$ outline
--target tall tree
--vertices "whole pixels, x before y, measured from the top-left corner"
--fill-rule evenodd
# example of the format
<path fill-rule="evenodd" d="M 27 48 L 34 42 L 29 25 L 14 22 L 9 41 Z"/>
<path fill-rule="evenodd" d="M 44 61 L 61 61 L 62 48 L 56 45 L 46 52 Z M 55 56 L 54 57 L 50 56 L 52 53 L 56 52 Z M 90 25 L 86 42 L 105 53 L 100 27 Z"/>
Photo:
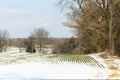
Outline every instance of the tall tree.
<path fill-rule="evenodd" d="M 108 39 L 109 45 L 109 53 L 110 55 L 114 55 L 114 46 L 116 38 L 120 35 L 118 35 L 120 30 L 119 24 L 120 24 L 119 22 L 120 18 L 120 13 L 119 15 L 120 11 L 120 6 L 117 5 L 120 5 L 120 0 L 96 0 L 96 1 L 98 4 L 100 8 L 104 15 L 105 16 L 101 16 L 106 18 L 106 20 L 107 24 L 108 22 L 107 26 L 109 30 L 108 31 L 109 41 Z"/>

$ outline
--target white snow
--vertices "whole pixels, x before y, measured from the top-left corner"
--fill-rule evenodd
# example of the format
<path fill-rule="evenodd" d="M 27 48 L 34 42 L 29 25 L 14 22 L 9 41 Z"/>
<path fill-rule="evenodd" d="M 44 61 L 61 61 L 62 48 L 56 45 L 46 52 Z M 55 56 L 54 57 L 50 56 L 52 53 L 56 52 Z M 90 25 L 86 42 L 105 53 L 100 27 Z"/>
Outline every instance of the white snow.
<path fill-rule="evenodd" d="M 3 57 L 0 60 L 1 60 L 0 64 L 0 80 L 31 80 L 48 79 L 108 79 L 109 77 L 109 69 L 107 67 L 105 68 L 93 67 L 83 64 L 79 64 L 77 63 L 73 64 L 66 62 L 59 64 L 52 63 L 48 63 L 47 60 L 46 61 L 44 57 L 37 56 L 40 54 L 34 54 L 24 53 L 19 53 L 19 50 L 16 48 L 12 48 L 12 52 L 11 50 L 7 52 L 3 53 L 0 53 L 0 57 Z M 98 61 L 105 66 L 108 66 L 104 63 L 104 60 L 95 54 L 91 55 L 89 55 L 95 58 Z M 19 56 L 23 56 L 23 59 L 19 60 Z M 13 61 L 13 59 L 17 61 L 15 62 L 10 62 L 8 61 Z M 118 60 L 117 60 L 115 61 L 120 63 L 120 61 Z"/>
<path fill-rule="evenodd" d="M 120 79 L 120 59 L 118 59 L 110 57 L 108 59 L 104 59 L 99 56 L 97 55 L 99 54 L 93 54 L 89 56 L 93 57 L 95 59 L 100 63 L 105 66 L 106 74 L 107 74 L 109 79 Z M 108 64 L 106 64 L 106 62 L 109 63 L 115 67 L 119 69 L 116 70 L 114 69 L 110 69 Z M 115 77 L 114 76 L 112 77 L 109 76 L 113 74 L 119 74 L 119 76 Z M 112 63 L 111 64 L 111 62 L 112 62 Z"/>
<path fill-rule="evenodd" d="M 0 72 L 3 72 L 1 73 L 0 74 L 0 79 L 3 78 L 8 79 L 6 78 L 11 78 L 11 80 L 17 77 L 18 79 L 19 75 L 21 77 L 22 75 L 22 78 L 32 78 L 47 79 L 99 79 L 103 78 L 101 79 L 107 78 L 106 73 L 104 73 L 104 69 L 96 69 L 83 64 L 65 64 L 67 63 L 63 64 L 49 64 L 33 63 L 29 63 L 25 64 L 20 64 L 10 65 L 0 66 Z"/>

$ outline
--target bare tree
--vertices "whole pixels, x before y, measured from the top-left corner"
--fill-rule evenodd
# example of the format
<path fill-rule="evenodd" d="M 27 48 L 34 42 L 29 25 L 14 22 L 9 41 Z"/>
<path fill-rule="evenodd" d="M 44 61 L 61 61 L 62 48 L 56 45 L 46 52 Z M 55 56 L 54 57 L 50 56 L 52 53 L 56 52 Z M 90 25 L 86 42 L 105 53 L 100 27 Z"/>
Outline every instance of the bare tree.
<path fill-rule="evenodd" d="M 64 8 L 66 5 L 70 9 L 68 13 L 68 20 L 69 20 L 65 25 L 70 27 L 73 28 L 78 36 L 79 37 L 83 39 L 85 36 L 89 37 L 89 39 L 94 40 L 96 40 L 92 42 L 96 42 L 96 44 L 98 47 L 98 51 L 103 51 L 108 50 L 110 55 L 114 55 L 114 44 L 115 42 L 118 38 L 120 34 L 119 35 L 120 30 L 120 26 L 119 28 L 120 22 L 119 24 L 120 16 L 120 0 L 59 0 L 59 4 L 63 6 Z M 84 41 L 86 39 L 85 37 Z"/>
<path fill-rule="evenodd" d="M 44 48 L 44 45 L 49 35 L 48 31 L 43 28 L 36 28 L 32 34 L 35 38 L 36 40 L 36 45 L 38 49 L 39 53 L 42 53 L 42 49 Z"/>
<path fill-rule="evenodd" d="M 24 49 L 26 45 L 24 42 L 26 40 L 23 38 L 17 38 L 17 47 L 19 48 L 19 52 L 22 52 Z"/>
<path fill-rule="evenodd" d="M 120 6 L 120 0 L 96 0 L 96 2 L 103 13 L 105 15 L 101 17 L 105 18 L 104 17 L 106 18 L 106 22 L 108 23 L 107 26 L 109 30 L 108 31 L 108 35 L 109 39 L 108 37 L 109 41 L 108 39 L 109 45 L 109 53 L 110 55 L 114 55 L 115 51 L 114 50 L 115 40 L 118 39 L 119 34 L 120 30 L 119 24 L 120 24 L 119 22 L 120 18 L 120 13 L 119 15 L 120 11 L 119 8 L 120 8 L 119 4 Z"/>
<path fill-rule="evenodd" d="M 3 51 L 4 47 L 5 47 L 6 50 L 7 41 L 8 35 L 9 37 L 9 32 L 6 30 L 0 30 L 0 51 Z"/>

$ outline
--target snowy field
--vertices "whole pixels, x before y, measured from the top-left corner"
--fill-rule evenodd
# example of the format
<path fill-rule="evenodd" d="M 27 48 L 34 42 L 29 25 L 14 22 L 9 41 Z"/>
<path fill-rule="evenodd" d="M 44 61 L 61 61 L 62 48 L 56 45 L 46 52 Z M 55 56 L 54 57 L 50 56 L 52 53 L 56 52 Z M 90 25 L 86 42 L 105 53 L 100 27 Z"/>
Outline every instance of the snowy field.
<path fill-rule="evenodd" d="M 56 58 L 51 54 L 40 54 L 36 53 L 32 54 L 26 53 L 25 52 L 19 53 L 19 52 L 18 48 L 11 48 L 6 52 L 0 53 L 0 80 L 32 80 L 49 79 L 120 79 L 120 77 L 112 77 L 108 76 L 114 72 L 114 71 L 118 73 L 119 73 L 119 69 L 117 72 L 117 70 L 112 71 L 108 69 L 108 65 L 105 64 L 105 60 L 104 60 L 95 54 L 89 55 L 90 56 L 94 58 L 99 62 L 100 62 L 100 66 L 102 63 L 103 67 L 99 67 L 98 64 L 99 63 L 92 65 L 94 66 L 89 66 L 90 63 L 84 63 L 85 62 L 83 59 L 83 63 L 80 62 L 81 63 L 74 62 L 76 63 L 64 61 L 62 63 Z M 114 61 L 120 64 L 119 61 L 120 63 L 119 59 L 114 60 Z M 119 67 L 120 69 L 120 65 L 116 65 Z"/>

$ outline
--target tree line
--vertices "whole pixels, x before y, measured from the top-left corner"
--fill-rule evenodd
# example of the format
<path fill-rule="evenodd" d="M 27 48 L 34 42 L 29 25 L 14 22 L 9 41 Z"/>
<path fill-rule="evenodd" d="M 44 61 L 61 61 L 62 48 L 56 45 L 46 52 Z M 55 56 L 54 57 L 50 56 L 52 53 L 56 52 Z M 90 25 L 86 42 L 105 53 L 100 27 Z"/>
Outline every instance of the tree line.
<path fill-rule="evenodd" d="M 120 0 L 59 0 L 58 3 L 61 7 L 62 5 L 62 9 L 66 9 L 63 11 L 68 11 L 66 15 L 68 20 L 68 21 L 65 22 L 64 25 L 72 29 L 77 37 L 78 43 L 78 44 L 82 45 L 87 48 L 87 50 L 98 52 L 108 51 L 109 55 L 115 55 L 116 51 L 119 47 L 118 47 L 120 44 L 120 25 Z M 118 55 L 120 54 L 119 52 Z"/>

